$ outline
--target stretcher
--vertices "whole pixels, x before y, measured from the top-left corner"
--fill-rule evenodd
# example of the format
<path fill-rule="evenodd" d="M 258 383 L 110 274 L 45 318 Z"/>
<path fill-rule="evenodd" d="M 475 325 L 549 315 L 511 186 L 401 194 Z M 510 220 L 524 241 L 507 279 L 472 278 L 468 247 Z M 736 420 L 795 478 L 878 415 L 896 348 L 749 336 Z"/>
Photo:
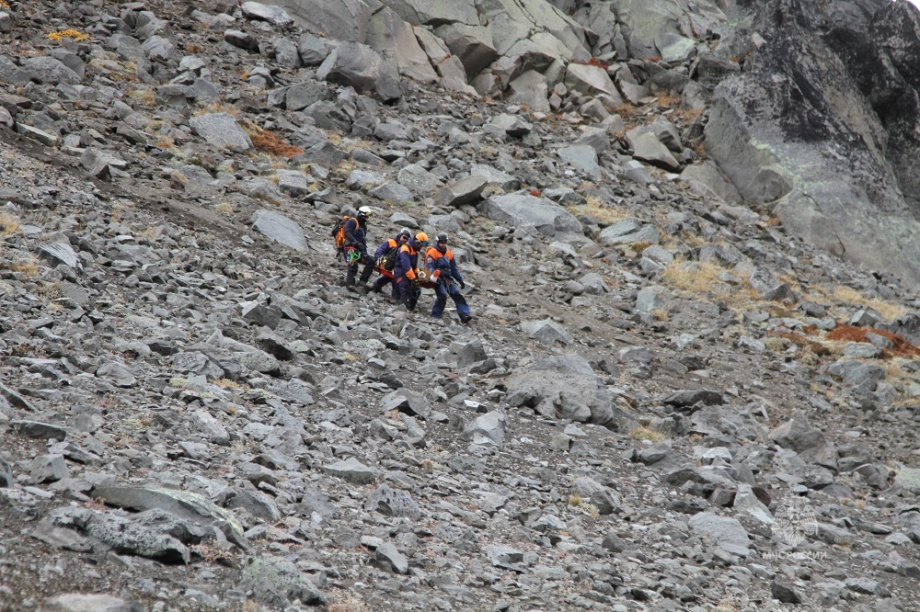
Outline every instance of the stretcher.
<path fill-rule="evenodd" d="M 419 287 L 431 289 L 435 287 L 437 283 L 429 279 L 427 273 L 422 270 L 416 270 L 416 279 L 418 282 Z M 380 274 L 393 280 L 394 276 L 393 271 L 385 269 L 378 260 L 375 266 L 375 270 Z"/>

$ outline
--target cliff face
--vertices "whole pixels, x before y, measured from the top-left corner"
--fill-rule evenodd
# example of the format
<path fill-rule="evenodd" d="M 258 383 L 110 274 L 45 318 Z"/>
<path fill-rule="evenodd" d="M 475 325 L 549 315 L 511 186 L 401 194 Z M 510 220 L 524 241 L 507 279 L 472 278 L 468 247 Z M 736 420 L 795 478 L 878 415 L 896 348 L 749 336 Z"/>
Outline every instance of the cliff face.
<path fill-rule="evenodd" d="M 775 2 L 759 7 L 751 29 L 763 42 L 751 46 L 742 71 L 721 83 L 715 91 L 716 120 L 707 126 L 707 148 L 746 198 L 771 204 L 793 234 L 843 254 L 852 261 L 894 275 L 913 286 L 920 280 L 917 262 L 917 226 L 918 126 L 915 58 L 920 43 L 918 10 L 907 3 L 870 2 L 834 3 L 819 7 L 797 2 Z M 731 142 L 722 137 L 731 133 Z"/>

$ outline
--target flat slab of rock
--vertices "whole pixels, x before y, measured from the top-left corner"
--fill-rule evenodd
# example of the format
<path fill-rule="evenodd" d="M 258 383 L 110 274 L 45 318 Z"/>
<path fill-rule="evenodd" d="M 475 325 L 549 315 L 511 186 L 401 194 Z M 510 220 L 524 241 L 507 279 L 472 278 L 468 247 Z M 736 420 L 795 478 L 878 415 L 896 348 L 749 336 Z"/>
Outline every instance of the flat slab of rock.
<path fill-rule="evenodd" d="M 339 477 L 354 484 L 371 484 L 375 482 L 377 477 L 374 471 L 361 463 L 356 458 L 352 457 L 326 466 L 322 468 L 325 473 Z"/>
<path fill-rule="evenodd" d="M 144 606 L 138 602 L 128 601 L 118 597 L 106 594 L 74 593 L 66 593 L 51 597 L 45 600 L 38 612 L 144 612 Z"/>
<path fill-rule="evenodd" d="M 189 123 L 193 130 L 210 144 L 219 148 L 225 148 L 245 151 L 253 147 L 250 137 L 242 128 L 234 117 L 228 113 L 211 113 L 190 118 Z"/>
<path fill-rule="evenodd" d="M 559 232 L 566 233 L 583 233 L 583 228 L 577 218 L 562 207 L 547 199 L 525 194 L 508 194 L 488 198 L 479 207 L 484 214 L 492 219 L 518 227 L 531 226 L 541 233 L 552 236 Z"/>
<path fill-rule="evenodd" d="M 920 493 L 920 469 L 916 468 L 902 468 L 895 477 L 894 483 L 903 487 L 909 491 L 915 493 Z"/>
<path fill-rule="evenodd" d="M 272 211 L 261 209 L 254 212 L 251 219 L 254 227 L 265 236 L 299 252 L 306 252 L 309 247 L 303 231 L 299 224 L 288 217 Z"/>
<path fill-rule="evenodd" d="M 141 511 L 153 509 L 160 509 L 182 518 L 217 525 L 232 542 L 245 547 L 242 526 L 232 512 L 218 506 L 202 495 L 194 492 L 154 487 L 137 487 L 103 486 L 94 488 L 93 499 L 103 499 L 107 504 L 135 511 Z"/>
<path fill-rule="evenodd" d="M 453 206 L 458 207 L 480 201 L 483 190 L 490 184 L 489 180 L 480 175 L 470 175 L 447 185 L 436 193 L 433 198 L 434 202 L 438 205 L 445 206 Z"/>
<path fill-rule="evenodd" d="M 737 519 L 704 512 L 694 515 L 689 521 L 689 526 L 694 533 L 706 542 L 734 555 L 745 557 L 750 553 L 750 539 L 746 530 Z"/>

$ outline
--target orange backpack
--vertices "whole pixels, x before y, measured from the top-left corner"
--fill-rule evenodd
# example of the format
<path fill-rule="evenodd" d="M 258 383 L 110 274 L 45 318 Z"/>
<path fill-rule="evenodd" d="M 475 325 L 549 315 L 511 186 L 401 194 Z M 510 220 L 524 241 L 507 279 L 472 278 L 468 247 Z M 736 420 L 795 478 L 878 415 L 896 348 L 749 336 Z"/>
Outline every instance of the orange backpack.
<path fill-rule="evenodd" d="M 336 249 L 340 249 L 343 248 L 345 243 L 345 224 L 353 217 L 345 216 L 334 226 L 330 234 L 334 237 Z"/>

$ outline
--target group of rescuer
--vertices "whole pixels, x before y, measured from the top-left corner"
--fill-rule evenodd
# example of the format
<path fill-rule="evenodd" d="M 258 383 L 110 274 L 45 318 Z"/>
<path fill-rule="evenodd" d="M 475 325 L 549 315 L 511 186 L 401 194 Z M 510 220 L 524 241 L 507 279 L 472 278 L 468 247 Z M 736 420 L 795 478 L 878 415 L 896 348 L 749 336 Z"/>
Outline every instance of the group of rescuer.
<path fill-rule="evenodd" d="M 457 264 L 454 254 L 448 247 L 448 235 L 443 232 L 436 235 L 434 243 L 430 245 L 428 235 L 421 231 L 414 234 L 407 228 L 403 228 L 393 237 L 380 244 L 371 257 L 367 251 L 367 220 L 373 214 L 369 207 L 361 206 L 353 217 L 345 217 L 337 241 L 340 256 L 344 259 L 346 267 L 345 284 L 350 290 L 380 292 L 389 283 L 391 287 L 391 297 L 404 305 L 410 312 L 415 309 L 423 286 L 434 289 L 436 299 L 431 311 L 431 317 L 442 319 L 448 296 L 454 301 L 461 323 L 467 323 L 472 319 L 469 306 L 461 290 L 466 286 Z M 376 269 L 381 275 L 368 290 L 367 284 Z M 363 264 L 358 283 L 355 277 Z"/>

